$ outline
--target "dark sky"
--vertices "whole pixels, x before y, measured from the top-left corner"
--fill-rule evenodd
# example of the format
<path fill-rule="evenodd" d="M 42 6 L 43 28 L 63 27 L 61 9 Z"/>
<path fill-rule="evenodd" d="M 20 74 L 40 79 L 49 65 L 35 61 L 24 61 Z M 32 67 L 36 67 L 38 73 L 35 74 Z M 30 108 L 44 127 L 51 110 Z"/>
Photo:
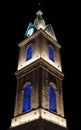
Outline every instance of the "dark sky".
<path fill-rule="evenodd" d="M 46 24 L 52 24 L 52 26 L 55 32 L 58 42 L 62 45 L 61 51 L 62 67 L 63 72 L 65 75 L 63 81 L 63 87 L 64 105 L 65 117 L 67 120 L 67 124 L 69 129 L 72 130 L 80 130 L 80 115 L 81 117 L 80 107 L 81 103 L 80 98 L 81 100 L 80 93 L 80 86 L 81 68 L 80 64 L 81 56 L 80 58 L 81 48 L 80 46 L 81 42 L 81 19 L 80 21 L 81 14 L 81 10 L 80 3 L 77 2 L 57 0 L 53 1 L 53 0 L 31 0 L 24 2 L 23 1 L 18 3 L 13 1 L 9 2 L 7 1 L 0 4 L 0 55 L 1 62 L 0 63 L 1 67 L 0 76 L 1 81 L 0 94 L 0 120 L 1 118 L 0 125 L 0 130 L 7 130 L 10 126 L 11 120 L 13 116 L 14 108 L 15 96 L 16 82 L 15 71 L 17 70 L 18 56 L 18 49 L 19 49 L 17 44 L 24 39 L 24 34 L 27 27 L 30 21 L 33 22 L 36 17 L 36 13 L 40 8 L 43 12 L 43 17 L 46 22 Z"/>

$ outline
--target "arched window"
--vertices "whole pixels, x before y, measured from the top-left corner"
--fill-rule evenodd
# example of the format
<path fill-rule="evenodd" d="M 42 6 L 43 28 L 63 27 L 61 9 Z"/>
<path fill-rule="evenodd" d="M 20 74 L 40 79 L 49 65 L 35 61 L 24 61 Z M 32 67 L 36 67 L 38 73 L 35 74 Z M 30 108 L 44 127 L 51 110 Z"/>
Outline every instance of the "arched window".
<path fill-rule="evenodd" d="M 32 57 L 32 51 L 33 49 L 32 44 L 28 46 L 26 56 L 26 61 L 31 59 Z"/>
<path fill-rule="evenodd" d="M 49 86 L 49 107 L 50 111 L 52 111 L 56 112 L 56 94 L 54 89 L 51 83 Z"/>
<path fill-rule="evenodd" d="M 23 112 L 28 112 L 31 108 L 31 88 L 32 88 L 31 84 L 27 84 L 24 91 L 24 95 L 23 108 Z"/>
<path fill-rule="evenodd" d="M 54 61 L 54 50 L 52 46 L 50 44 L 48 48 L 49 59 L 53 61 Z"/>

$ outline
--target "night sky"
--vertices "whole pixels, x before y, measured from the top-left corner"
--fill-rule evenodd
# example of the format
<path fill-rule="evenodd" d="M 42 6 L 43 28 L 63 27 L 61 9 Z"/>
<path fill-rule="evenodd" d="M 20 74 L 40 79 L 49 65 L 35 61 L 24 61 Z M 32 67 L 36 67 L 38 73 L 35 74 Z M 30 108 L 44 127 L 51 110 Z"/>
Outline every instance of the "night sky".
<path fill-rule="evenodd" d="M 80 102 L 81 97 L 80 90 L 81 85 L 80 81 L 81 75 L 81 68 L 80 64 L 81 60 L 81 46 L 81 19 L 80 21 L 81 13 L 81 9 L 80 5 L 77 0 L 77 2 L 57 0 L 53 1 L 54 0 L 30 0 L 28 1 L 23 1 L 18 3 L 13 1 L 9 2 L 7 1 L 0 4 L 0 56 L 0 60 L 1 60 L 0 64 L 1 68 L 0 73 L 0 79 L 1 83 L 0 88 L 0 120 L 1 118 L 0 125 L 0 130 L 7 130 L 10 126 L 12 117 L 13 117 L 15 99 L 16 85 L 16 80 L 15 73 L 17 69 L 18 59 L 18 53 L 19 49 L 17 44 L 23 40 L 24 40 L 24 35 L 29 22 L 33 22 L 36 17 L 36 13 L 39 9 L 43 11 L 43 17 L 46 23 L 47 24 L 51 24 L 53 28 L 56 35 L 58 41 L 62 46 L 61 50 L 62 70 L 65 75 L 62 83 L 63 89 L 64 107 L 65 117 L 67 120 L 67 125 L 70 130 L 80 130 L 80 118 L 81 114 L 80 110 L 81 100 Z"/>

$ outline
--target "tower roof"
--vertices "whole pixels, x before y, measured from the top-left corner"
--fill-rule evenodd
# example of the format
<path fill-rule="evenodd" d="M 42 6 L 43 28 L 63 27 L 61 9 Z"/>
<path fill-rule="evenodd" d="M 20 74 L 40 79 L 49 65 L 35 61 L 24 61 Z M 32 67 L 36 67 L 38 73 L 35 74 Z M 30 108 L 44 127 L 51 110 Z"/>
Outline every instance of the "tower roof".
<path fill-rule="evenodd" d="M 44 13 L 40 10 L 39 9 L 36 13 L 37 17 L 34 21 L 34 24 L 38 31 L 40 28 L 45 29 L 46 25 L 45 26 L 45 21 L 42 16 L 43 14 Z"/>
<path fill-rule="evenodd" d="M 34 21 L 34 24 L 37 30 L 39 30 L 41 28 L 42 29 L 47 33 L 56 41 L 57 41 L 54 31 L 51 24 L 46 25 L 45 21 L 42 16 L 43 14 L 44 13 L 40 10 L 39 9 L 36 13 L 37 17 Z"/>

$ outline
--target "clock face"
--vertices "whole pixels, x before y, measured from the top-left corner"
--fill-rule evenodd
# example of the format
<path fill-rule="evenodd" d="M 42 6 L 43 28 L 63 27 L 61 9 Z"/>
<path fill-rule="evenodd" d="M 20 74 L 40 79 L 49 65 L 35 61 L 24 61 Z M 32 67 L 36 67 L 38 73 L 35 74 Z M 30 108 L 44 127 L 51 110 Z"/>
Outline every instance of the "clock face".
<path fill-rule="evenodd" d="M 27 35 L 28 37 L 32 35 L 34 31 L 34 28 L 33 27 L 29 29 L 27 33 Z"/>
<path fill-rule="evenodd" d="M 28 25 L 28 26 L 25 33 L 24 37 L 30 37 L 36 30 L 35 26 L 33 26 L 35 25 L 30 22 Z"/>

